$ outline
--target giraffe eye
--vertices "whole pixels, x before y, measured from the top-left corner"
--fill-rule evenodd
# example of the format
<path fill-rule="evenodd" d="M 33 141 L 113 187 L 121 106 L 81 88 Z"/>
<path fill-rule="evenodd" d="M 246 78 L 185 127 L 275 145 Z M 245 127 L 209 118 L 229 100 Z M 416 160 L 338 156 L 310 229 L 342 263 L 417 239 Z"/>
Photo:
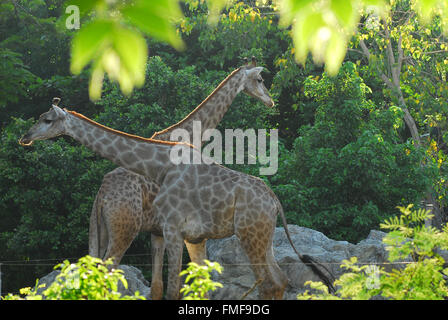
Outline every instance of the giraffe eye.
<path fill-rule="evenodd" d="M 263 79 L 257 79 L 258 82 L 261 83 L 263 82 Z"/>
<path fill-rule="evenodd" d="M 47 119 L 43 119 L 43 122 L 46 124 L 48 124 L 52 123 L 52 120 Z"/>

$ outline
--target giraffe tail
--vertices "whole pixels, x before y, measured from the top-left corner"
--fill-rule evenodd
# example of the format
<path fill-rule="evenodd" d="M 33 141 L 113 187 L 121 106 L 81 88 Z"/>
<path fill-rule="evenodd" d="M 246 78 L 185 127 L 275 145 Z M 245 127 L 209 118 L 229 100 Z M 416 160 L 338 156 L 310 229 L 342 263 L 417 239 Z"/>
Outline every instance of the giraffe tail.
<path fill-rule="evenodd" d="M 309 255 L 304 255 L 300 254 L 293 244 L 287 225 L 287 223 L 282 206 L 278 198 L 276 198 L 278 203 L 278 213 L 280 214 L 286 235 L 291 246 L 299 258 L 303 263 L 311 268 L 319 277 L 328 288 L 330 293 L 334 293 L 336 291 L 333 285 L 335 279 L 332 273 L 328 269 L 328 268 L 320 263 Z M 321 271 L 324 270 L 325 272 Z"/>

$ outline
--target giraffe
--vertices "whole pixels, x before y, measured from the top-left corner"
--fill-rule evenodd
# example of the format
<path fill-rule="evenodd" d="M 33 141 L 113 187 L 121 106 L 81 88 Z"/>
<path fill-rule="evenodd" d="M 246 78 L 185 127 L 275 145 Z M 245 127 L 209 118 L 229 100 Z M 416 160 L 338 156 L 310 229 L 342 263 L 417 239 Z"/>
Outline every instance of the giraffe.
<path fill-rule="evenodd" d="M 288 280 L 278 265 L 273 255 L 273 237 L 277 216 L 281 215 L 291 246 L 295 249 L 288 232 L 286 222 L 280 202 L 275 195 L 261 179 L 225 167 L 208 160 L 199 164 L 175 164 L 170 160 L 173 147 L 193 153 L 201 152 L 193 146 L 185 143 L 163 141 L 145 138 L 121 132 L 104 126 L 76 112 L 63 109 L 53 104 L 49 111 L 41 115 L 39 119 L 19 141 L 22 146 L 29 146 L 36 140 L 44 140 L 63 135 L 68 135 L 100 155 L 116 164 L 143 176 L 150 178 L 161 187 L 153 202 L 153 225 L 151 231 L 163 236 L 168 257 L 168 274 L 167 299 L 179 299 L 181 262 L 184 241 L 199 243 L 205 239 L 229 237 L 234 234 L 238 237 L 251 263 L 252 269 L 259 281 L 259 295 L 261 299 L 281 299 Z M 300 259 L 306 262 L 328 282 L 330 281 L 317 267 L 311 258 L 300 255 L 296 250 Z"/>
<path fill-rule="evenodd" d="M 150 230 L 152 223 L 152 203 L 160 187 L 149 179 L 120 167 L 106 174 L 95 199 L 92 209 L 89 231 L 89 255 L 106 259 L 113 257 L 115 266 L 119 264 L 125 252 L 139 232 Z M 260 101 L 268 107 L 273 107 L 274 103 L 270 96 L 261 76 L 262 67 L 257 67 L 256 58 L 252 57 L 251 63 L 246 59 L 245 65 L 235 70 L 219 84 L 213 92 L 187 116 L 179 122 L 161 131 L 154 133 L 151 138 L 168 141 L 173 130 L 180 128 L 184 129 L 189 133 L 190 141 L 193 141 L 193 121 L 201 121 L 201 137 L 204 130 L 216 128 L 235 98 L 241 90 Z M 161 299 L 163 294 L 162 268 L 164 251 L 164 242 L 160 235 L 151 232 L 152 274 L 151 293 L 152 299 Z M 184 241 L 191 260 L 199 264 L 206 258 L 205 240 L 200 243 L 191 243 Z M 245 73 L 245 77 L 240 76 Z"/>

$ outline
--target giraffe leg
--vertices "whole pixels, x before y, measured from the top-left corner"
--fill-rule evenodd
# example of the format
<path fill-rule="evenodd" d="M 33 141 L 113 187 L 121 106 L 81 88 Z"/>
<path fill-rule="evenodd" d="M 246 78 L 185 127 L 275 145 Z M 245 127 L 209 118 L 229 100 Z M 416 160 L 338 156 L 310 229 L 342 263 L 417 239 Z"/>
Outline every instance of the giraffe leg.
<path fill-rule="evenodd" d="M 236 234 L 251 263 L 251 266 L 255 274 L 257 281 L 261 281 L 258 288 L 259 294 L 259 299 L 267 300 L 274 299 L 281 299 L 283 296 L 284 290 L 286 286 L 286 278 L 276 262 L 274 258 L 272 247 L 273 227 L 269 226 L 269 231 L 264 228 L 261 229 L 253 224 L 245 227 L 237 227 Z"/>
<path fill-rule="evenodd" d="M 207 239 L 204 239 L 202 242 L 195 244 L 184 241 L 191 260 L 191 261 L 196 263 L 200 265 L 204 264 L 203 260 L 207 259 L 206 248 L 206 243 Z"/>
<path fill-rule="evenodd" d="M 124 210 L 118 214 L 112 214 L 108 217 L 112 217 L 106 221 L 109 237 L 109 241 L 107 249 L 103 260 L 107 260 L 109 258 L 113 258 L 115 264 L 111 267 L 116 267 L 120 262 L 124 254 L 131 244 L 137 235 L 140 229 L 141 222 L 137 221 L 133 215 L 125 212 L 127 210 Z"/>
<path fill-rule="evenodd" d="M 114 263 L 112 267 L 115 268 L 120 264 L 122 258 L 126 251 L 130 246 L 135 237 L 137 236 L 138 232 L 134 232 L 136 233 L 128 234 L 125 238 L 121 238 L 119 242 L 114 240 L 110 239 L 108 247 L 105 255 L 103 259 L 104 260 L 111 258 L 113 259 Z"/>
<path fill-rule="evenodd" d="M 207 259 L 206 247 L 206 243 L 207 239 L 204 239 L 202 242 L 195 244 L 184 241 L 191 261 L 196 263 L 200 265 L 204 265 L 204 260 Z M 208 294 L 206 292 L 205 297 L 205 298 L 209 298 Z"/>
<path fill-rule="evenodd" d="M 288 283 L 288 278 L 279 266 L 274 256 L 273 246 L 271 240 L 267 255 L 267 259 L 269 267 L 275 283 L 278 283 L 275 287 L 272 292 L 273 299 L 279 300 L 283 299 L 283 295 L 286 287 Z"/>
<path fill-rule="evenodd" d="M 164 236 L 168 258 L 168 279 L 166 299 L 171 300 L 178 300 L 180 297 L 180 275 L 182 264 L 183 240 L 180 234 L 176 232 L 164 232 Z"/>
<path fill-rule="evenodd" d="M 161 300 L 163 295 L 163 279 L 162 274 L 163 262 L 165 247 L 165 243 L 163 237 L 151 234 L 151 243 L 152 265 L 152 271 L 151 292 L 151 296 L 153 300 Z"/>

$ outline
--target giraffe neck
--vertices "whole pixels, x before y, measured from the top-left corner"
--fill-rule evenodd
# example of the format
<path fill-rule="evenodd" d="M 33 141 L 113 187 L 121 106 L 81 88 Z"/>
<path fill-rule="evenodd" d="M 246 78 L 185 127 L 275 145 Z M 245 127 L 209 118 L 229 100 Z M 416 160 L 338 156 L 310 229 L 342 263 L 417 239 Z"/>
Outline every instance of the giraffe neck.
<path fill-rule="evenodd" d="M 103 126 L 81 115 L 71 111 L 67 111 L 67 116 L 65 122 L 65 133 L 101 156 L 113 162 L 118 165 L 136 173 L 147 177 L 158 183 L 162 181 L 166 172 L 172 165 L 170 158 L 170 151 L 176 143 L 170 142 L 165 142 L 152 139 L 147 139 L 117 131 L 113 129 Z"/>
<path fill-rule="evenodd" d="M 201 138 L 204 131 L 208 129 L 214 129 L 220 122 L 235 98 L 243 89 L 243 83 L 246 78 L 242 67 L 235 70 L 224 80 L 218 86 L 205 100 L 188 115 L 184 119 L 162 131 L 157 132 L 151 137 L 161 140 L 170 141 L 170 134 L 176 129 L 184 129 L 190 134 L 190 141 L 193 141 L 193 121 L 201 121 Z"/>

